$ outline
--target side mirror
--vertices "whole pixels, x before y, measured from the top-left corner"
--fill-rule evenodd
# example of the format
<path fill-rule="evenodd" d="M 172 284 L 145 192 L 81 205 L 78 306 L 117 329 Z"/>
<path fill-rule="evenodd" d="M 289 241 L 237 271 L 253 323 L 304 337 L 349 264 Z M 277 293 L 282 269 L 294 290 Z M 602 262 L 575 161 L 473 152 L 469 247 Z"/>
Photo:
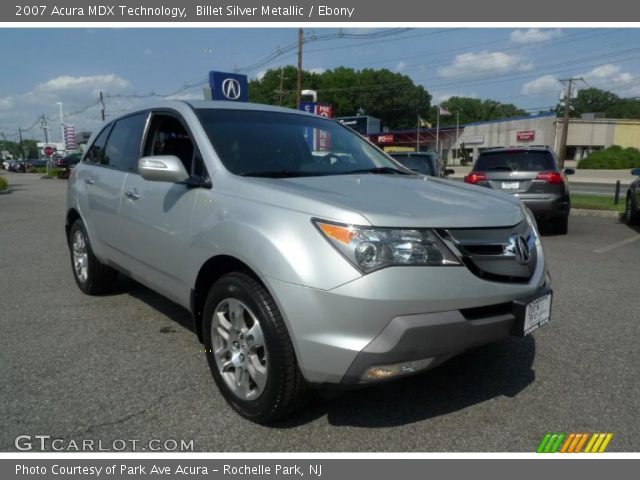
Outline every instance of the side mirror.
<path fill-rule="evenodd" d="M 152 181 L 179 183 L 185 182 L 189 176 L 182 162 L 177 156 L 169 155 L 161 155 L 157 156 L 141 157 L 138 162 L 138 171 L 145 180 Z"/>
<path fill-rule="evenodd" d="M 575 174 L 575 169 L 571 168 L 567 168 L 563 170 L 566 175 L 571 175 Z"/>
<path fill-rule="evenodd" d="M 638 176 L 640 176 L 640 168 L 636 168 L 632 170 L 631 171 L 631 175 Z"/>
<path fill-rule="evenodd" d="M 448 175 L 452 175 L 455 174 L 455 171 L 456 170 L 448 168 L 450 169 L 445 169 L 445 173 Z"/>

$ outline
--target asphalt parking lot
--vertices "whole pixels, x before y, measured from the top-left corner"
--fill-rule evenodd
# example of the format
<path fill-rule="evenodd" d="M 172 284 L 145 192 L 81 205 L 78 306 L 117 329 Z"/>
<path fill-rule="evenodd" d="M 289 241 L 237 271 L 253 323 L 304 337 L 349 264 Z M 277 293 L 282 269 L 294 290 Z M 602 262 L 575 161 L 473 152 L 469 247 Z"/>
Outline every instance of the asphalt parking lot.
<path fill-rule="evenodd" d="M 640 347 L 640 233 L 607 217 L 571 216 L 569 235 L 543 237 L 555 291 L 552 323 L 526 339 L 514 338 L 467 353 L 430 372 L 375 388 L 346 393 L 332 400 L 315 399 L 298 416 L 273 426 L 258 426 L 239 417 L 225 403 L 212 381 L 198 338 L 191 332 L 188 312 L 134 282 L 123 279 L 116 294 L 88 298 L 78 290 L 72 277 L 64 235 L 65 180 L 42 180 L 35 174 L 5 174 L 14 190 L 0 200 L 0 451 L 14 451 L 14 438 L 21 434 L 110 441 L 117 439 L 193 439 L 196 451 L 510 451 L 533 452 L 546 432 L 612 432 L 614 436 L 607 451 L 640 451 Z"/>

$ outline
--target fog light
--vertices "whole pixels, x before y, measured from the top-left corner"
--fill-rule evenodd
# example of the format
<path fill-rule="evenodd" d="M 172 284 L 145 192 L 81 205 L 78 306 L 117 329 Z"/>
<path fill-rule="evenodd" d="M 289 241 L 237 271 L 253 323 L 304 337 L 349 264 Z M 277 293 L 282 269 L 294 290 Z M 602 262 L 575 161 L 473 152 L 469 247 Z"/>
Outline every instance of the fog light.
<path fill-rule="evenodd" d="M 368 368 L 362 377 L 362 381 L 378 381 L 413 373 L 425 369 L 433 362 L 434 358 L 428 358 L 419 360 L 397 363 L 397 364 L 373 366 Z"/>

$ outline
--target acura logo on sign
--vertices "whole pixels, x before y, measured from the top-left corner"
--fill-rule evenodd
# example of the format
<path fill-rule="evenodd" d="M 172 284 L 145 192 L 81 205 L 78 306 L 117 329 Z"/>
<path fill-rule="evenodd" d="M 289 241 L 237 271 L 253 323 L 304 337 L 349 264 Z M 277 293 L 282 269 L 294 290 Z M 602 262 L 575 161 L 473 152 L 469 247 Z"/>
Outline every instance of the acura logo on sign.
<path fill-rule="evenodd" d="M 515 257 L 517 262 L 524 265 L 530 262 L 531 257 L 531 253 L 526 239 L 520 235 L 512 235 L 509 240 L 509 244 L 505 246 L 504 251 L 505 255 L 510 255 Z"/>
<path fill-rule="evenodd" d="M 236 79 L 230 78 L 226 78 L 222 83 L 222 92 L 224 96 L 231 100 L 236 100 L 240 97 L 241 93 L 241 89 L 240 84 Z"/>

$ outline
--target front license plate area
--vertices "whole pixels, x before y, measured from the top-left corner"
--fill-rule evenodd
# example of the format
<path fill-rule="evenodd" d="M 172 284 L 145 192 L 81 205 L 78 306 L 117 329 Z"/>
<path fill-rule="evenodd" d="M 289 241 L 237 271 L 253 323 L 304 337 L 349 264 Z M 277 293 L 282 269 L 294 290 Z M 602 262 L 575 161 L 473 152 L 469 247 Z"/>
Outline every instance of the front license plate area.
<path fill-rule="evenodd" d="M 552 298 L 552 290 L 546 290 L 535 296 L 520 300 L 514 301 L 515 329 L 515 334 L 519 336 L 526 336 L 550 322 Z"/>

